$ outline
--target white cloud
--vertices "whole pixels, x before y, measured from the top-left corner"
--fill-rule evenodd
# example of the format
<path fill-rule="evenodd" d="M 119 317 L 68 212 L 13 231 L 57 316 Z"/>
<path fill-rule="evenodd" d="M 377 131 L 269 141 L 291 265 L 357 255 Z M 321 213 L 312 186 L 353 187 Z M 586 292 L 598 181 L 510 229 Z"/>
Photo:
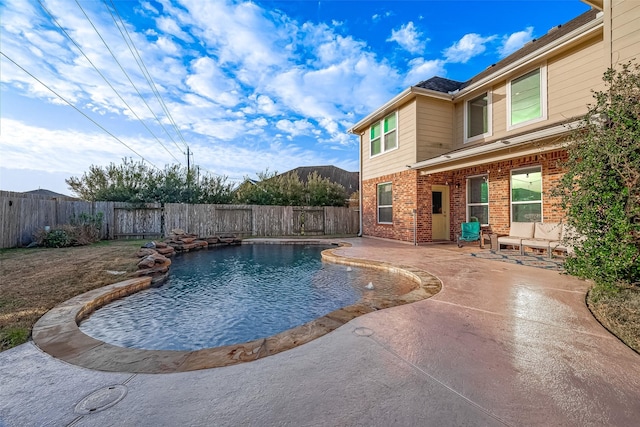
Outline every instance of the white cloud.
<path fill-rule="evenodd" d="M 280 120 L 276 123 L 276 128 L 280 130 L 289 134 L 288 138 L 291 139 L 296 136 L 305 135 L 309 134 L 313 126 L 309 121 L 305 120 L 299 120 L 293 121 L 284 119 Z"/>
<path fill-rule="evenodd" d="M 373 22 L 377 22 L 394 14 L 390 11 L 387 11 L 383 13 L 377 13 L 373 15 L 372 16 L 371 18 Z"/>
<path fill-rule="evenodd" d="M 509 55 L 519 49 L 525 44 L 533 39 L 533 32 L 534 28 L 530 26 L 525 29 L 525 30 L 513 33 L 508 36 L 505 35 L 502 40 L 502 44 L 498 51 L 501 58 L 503 58 Z"/>
<path fill-rule="evenodd" d="M 257 108 L 258 112 L 270 115 L 271 116 L 278 114 L 279 110 L 276 104 L 269 96 L 265 95 L 258 95 L 256 99 Z"/>
<path fill-rule="evenodd" d="M 392 35 L 386 41 L 395 41 L 404 49 L 411 53 L 418 54 L 424 51 L 426 40 L 421 40 L 422 34 L 415 28 L 414 23 L 410 21 L 410 22 L 403 26 L 398 30 L 392 30 Z"/>
<path fill-rule="evenodd" d="M 37 165 L 39 169 L 49 172 L 63 172 L 78 175 L 87 170 L 91 164 L 106 165 L 112 162 L 119 163 L 123 157 L 138 157 L 127 146 L 146 157 L 150 161 L 160 167 L 174 160 L 154 139 L 123 137 L 119 138 L 125 145 L 103 132 L 89 132 L 61 129 L 49 129 L 37 126 L 31 126 L 17 120 L 2 118 L 3 135 L 2 146 L 2 166 L 14 169 L 30 169 Z M 23 150 L 25 146 L 31 147 L 28 151 Z"/>
<path fill-rule="evenodd" d="M 287 166 L 302 164 L 335 164 L 346 168 L 352 160 L 315 153 L 302 148 L 311 141 L 339 147 L 354 147 L 358 142 L 345 131 L 360 116 L 368 113 L 395 95 L 402 79 L 397 69 L 384 58 L 376 57 L 366 42 L 338 33 L 346 30 L 342 25 L 338 30 L 325 24 L 298 23 L 277 12 L 267 12 L 253 3 L 206 2 L 185 0 L 179 4 L 163 0 L 158 2 L 143 2 L 133 9 L 158 28 L 136 27 L 133 21 L 125 24 L 172 117 L 189 142 L 203 141 L 198 152 L 219 151 L 221 145 L 229 148 L 224 164 L 212 154 L 212 167 L 219 167 L 237 159 L 248 164 L 269 159 Z M 74 1 L 59 1 L 51 10 L 127 103 L 127 107 L 74 46 L 55 26 L 42 9 L 18 0 L 3 10 L 3 51 L 76 106 L 93 112 L 102 122 L 123 129 L 123 139 L 144 154 L 151 150 L 160 167 L 174 160 L 146 133 L 129 109 L 150 123 L 156 134 L 166 137 L 152 120 L 155 113 L 172 133 L 171 125 L 107 11 L 101 3 L 81 2 L 83 6 L 138 89 L 133 87 Z M 10 159 L 23 158 L 33 165 L 32 153 L 46 153 L 57 170 L 64 167 L 77 171 L 85 170 L 93 159 L 118 162 L 123 156 L 136 156 L 108 136 L 83 132 L 57 131 L 32 126 L 22 129 L 30 138 L 22 137 Z M 63 103 L 50 92 L 3 58 L 2 63 L 2 84 L 16 93 L 50 103 Z M 286 153 L 266 154 L 264 145 L 276 140 L 275 132 L 281 133 Z M 56 149 L 29 142 L 32 138 L 42 141 L 56 141 Z M 244 157 L 231 156 L 234 148 L 252 153 Z M 197 39 L 202 45 L 182 43 Z M 83 138 L 92 144 L 76 143 Z M 35 119 L 24 119 L 30 123 L 40 123 Z M 69 140 L 71 149 L 61 141 Z M 289 161 L 281 163 L 280 154 Z M 144 101 L 154 110 L 150 112 Z"/>
<path fill-rule="evenodd" d="M 446 75 L 445 64 L 445 60 L 426 60 L 423 58 L 415 58 L 409 62 L 409 70 L 405 78 L 404 83 L 407 86 L 413 85 L 437 75 L 442 77 Z"/>
<path fill-rule="evenodd" d="M 186 82 L 190 89 L 195 93 L 206 97 L 222 105 L 229 107 L 236 106 L 239 102 L 238 87 L 234 80 L 227 77 L 226 75 L 210 57 L 202 57 L 195 60 L 191 63 L 192 74 L 187 77 Z"/>
<path fill-rule="evenodd" d="M 451 63 L 465 63 L 473 57 L 483 53 L 486 49 L 486 44 L 496 38 L 495 35 L 483 37 L 475 33 L 470 33 L 465 35 L 458 41 L 444 51 L 443 53 L 447 61 Z"/>
<path fill-rule="evenodd" d="M 168 17 L 162 16 L 156 19 L 156 24 L 158 29 L 179 39 L 189 43 L 193 42 L 193 38 L 187 33 L 181 29 L 174 19 Z"/>

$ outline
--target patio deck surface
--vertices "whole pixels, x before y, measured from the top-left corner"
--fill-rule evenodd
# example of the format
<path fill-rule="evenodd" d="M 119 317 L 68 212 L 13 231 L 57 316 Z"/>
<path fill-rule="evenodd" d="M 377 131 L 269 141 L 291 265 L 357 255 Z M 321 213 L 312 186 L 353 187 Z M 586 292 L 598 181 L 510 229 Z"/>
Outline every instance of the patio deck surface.
<path fill-rule="evenodd" d="M 0 426 L 192 425 L 196 426 L 279 425 L 304 426 L 359 425 L 385 426 L 450 425 L 601 425 L 633 426 L 640 418 L 640 356 L 607 332 L 592 316 L 585 305 L 586 282 L 550 270 L 470 256 L 473 247 L 458 248 L 454 245 L 413 246 L 389 241 L 366 239 L 343 239 L 353 246 L 335 249 L 339 255 L 414 267 L 435 274 L 443 283 L 442 291 L 430 299 L 367 314 L 305 345 L 249 363 L 213 369 L 167 374 L 138 374 L 98 371 L 71 365 L 47 355 L 30 342 L 0 354 Z M 98 390 L 93 399 L 97 411 L 87 411 L 79 402 Z"/>

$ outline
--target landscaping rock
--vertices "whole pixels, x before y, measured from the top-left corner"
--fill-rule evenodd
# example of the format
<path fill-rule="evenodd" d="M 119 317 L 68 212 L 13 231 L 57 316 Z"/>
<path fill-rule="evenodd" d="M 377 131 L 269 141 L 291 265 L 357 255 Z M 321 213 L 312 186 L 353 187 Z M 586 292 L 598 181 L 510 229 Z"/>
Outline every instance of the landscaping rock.
<path fill-rule="evenodd" d="M 151 248 L 151 249 L 156 247 L 156 243 L 152 241 L 151 242 L 147 242 L 146 244 L 141 247 L 143 248 Z"/>
<path fill-rule="evenodd" d="M 146 269 L 151 268 L 155 266 L 155 261 L 150 254 L 148 256 L 139 261 L 137 265 L 138 269 Z"/>
<path fill-rule="evenodd" d="M 142 258 L 152 254 L 156 253 L 156 250 L 148 248 L 141 248 L 136 252 L 136 256 L 140 258 Z"/>
<path fill-rule="evenodd" d="M 156 267 L 156 264 L 165 265 L 168 267 L 171 263 L 171 260 L 164 256 L 158 253 L 148 255 L 140 261 L 137 265 L 139 269 L 145 269 L 152 268 Z"/>
<path fill-rule="evenodd" d="M 169 246 L 165 244 L 165 247 L 161 248 L 159 247 L 156 249 L 157 253 L 158 253 L 166 257 L 170 257 L 174 255 L 175 253 L 175 249 L 171 246 Z"/>

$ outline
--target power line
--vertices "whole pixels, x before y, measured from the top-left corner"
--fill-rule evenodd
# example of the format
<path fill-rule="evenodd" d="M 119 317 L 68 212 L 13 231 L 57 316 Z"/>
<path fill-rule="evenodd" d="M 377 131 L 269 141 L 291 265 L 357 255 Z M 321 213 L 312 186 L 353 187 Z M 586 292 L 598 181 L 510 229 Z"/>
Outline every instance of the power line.
<path fill-rule="evenodd" d="M 109 0 L 118 17 L 131 44 L 131 46 L 127 43 L 131 52 L 148 82 L 167 117 L 172 124 L 176 132 L 186 147 L 188 147 L 188 145 L 171 114 L 157 88 L 146 66 L 143 61 L 138 49 L 132 39 L 113 0 Z"/>
<path fill-rule="evenodd" d="M 41 0 L 38 0 L 41 6 L 51 18 L 53 21 L 67 37 L 77 48 L 103 79 L 143 126 L 144 126 L 155 139 L 176 162 L 181 163 L 181 161 L 172 154 L 169 150 L 133 109 L 108 80 L 85 53 L 79 45 L 58 22 L 55 18 L 44 5 Z M 78 2 L 78 5 L 87 19 L 90 23 L 111 54 L 114 59 L 118 64 L 125 75 L 129 80 L 133 85 L 133 83 L 126 72 L 117 59 L 93 23 L 80 4 Z"/>
<path fill-rule="evenodd" d="M 113 54 L 112 55 L 129 80 L 132 85 L 155 119 L 179 151 L 184 154 L 183 149 L 178 146 L 173 136 L 169 133 L 160 119 L 155 113 L 138 89 L 134 82 L 130 79 L 128 74 Z M 133 52 L 129 43 L 113 13 L 105 0 L 104 4 L 111 17 L 116 27 L 120 33 L 124 41 L 145 78 L 149 84 L 149 80 L 145 74 L 138 60 Z M 120 17 L 121 25 L 126 29 L 126 27 Z"/>
<path fill-rule="evenodd" d="M 73 108 L 101 129 L 138 156 L 145 162 L 149 163 L 150 165 L 159 170 L 162 170 L 153 163 L 146 159 L 140 154 L 120 139 L 97 122 L 74 105 L 68 101 L 62 96 L 39 79 L 34 75 L 24 68 L 11 58 L 4 53 L 5 52 L 0 51 L 0 55 L 4 56 L 7 59 L 23 71 L 34 79 L 43 86 L 54 94 L 64 102 L 68 105 Z"/>

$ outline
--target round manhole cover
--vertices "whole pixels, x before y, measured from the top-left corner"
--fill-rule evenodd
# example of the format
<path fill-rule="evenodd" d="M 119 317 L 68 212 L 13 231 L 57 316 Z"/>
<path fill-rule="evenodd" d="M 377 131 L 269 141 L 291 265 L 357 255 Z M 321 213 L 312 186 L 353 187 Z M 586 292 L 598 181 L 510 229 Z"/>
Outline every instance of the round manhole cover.
<path fill-rule="evenodd" d="M 363 336 L 367 337 L 373 335 L 374 331 L 370 329 L 365 327 L 359 327 L 354 330 L 354 333 L 359 336 Z"/>
<path fill-rule="evenodd" d="M 126 396 L 127 392 L 127 387 L 119 384 L 106 387 L 95 391 L 86 397 L 75 406 L 75 413 L 83 415 L 99 412 L 109 408 L 116 404 Z"/>

